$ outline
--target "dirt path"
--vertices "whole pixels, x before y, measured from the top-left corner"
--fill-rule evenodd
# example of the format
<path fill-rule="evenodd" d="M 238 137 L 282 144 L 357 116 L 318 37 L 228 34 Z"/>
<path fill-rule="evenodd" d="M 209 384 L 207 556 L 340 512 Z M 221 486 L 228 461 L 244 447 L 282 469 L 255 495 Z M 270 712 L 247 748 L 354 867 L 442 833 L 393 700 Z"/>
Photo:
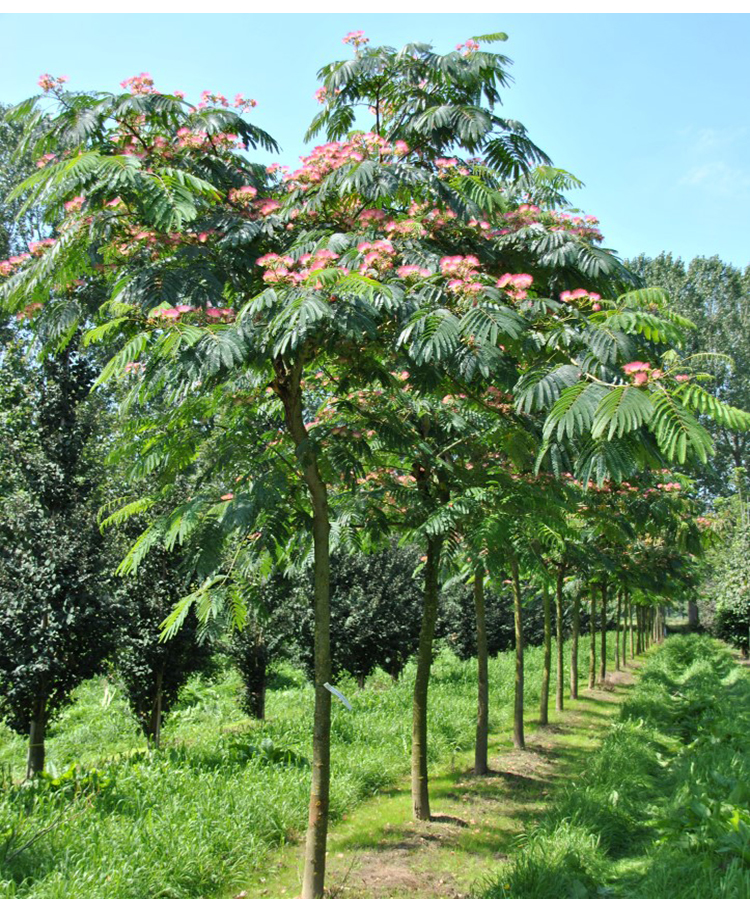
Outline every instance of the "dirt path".
<path fill-rule="evenodd" d="M 572 781 L 585 763 L 586 757 L 598 744 L 634 677 L 628 671 L 611 674 L 605 687 L 582 691 L 580 700 L 568 703 L 564 713 L 551 712 L 548 727 L 535 727 L 533 714 L 528 717 L 527 750 L 515 751 L 505 733 L 490 738 L 490 776 L 476 777 L 471 770 L 473 755 L 467 752 L 456 756 L 451 766 L 431 771 L 430 787 L 433 821 L 422 823 L 411 820 L 408 780 L 362 804 L 346 819 L 332 829 L 329 838 L 327 890 L 331 897 L 343 899 L 464 899 L 478 882 L 492 873 L 495 863 L 507 857 L 519 832 L 540 816 L 557 785 Z M 264 874 L 237 895 L 243 899 L 290 899 L 299 893 L 301 869 L 301 847 L 295 846 L 282 850 Z"/>

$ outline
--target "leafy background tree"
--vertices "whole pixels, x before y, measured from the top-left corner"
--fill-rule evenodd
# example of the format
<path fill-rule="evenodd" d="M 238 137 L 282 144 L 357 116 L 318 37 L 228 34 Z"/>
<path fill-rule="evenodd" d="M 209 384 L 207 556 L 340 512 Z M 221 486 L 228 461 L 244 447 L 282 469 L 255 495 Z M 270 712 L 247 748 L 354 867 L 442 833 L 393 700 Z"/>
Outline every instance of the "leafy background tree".
<path fill-rule="evenodd" d="M 45 734 L 48 722 L 78 684 L 98 672 L 112 648 L 115 622 L 114 605 L 108 595 L 104 546 L 97 522 L 102 480 L 101 435 L 96 427 L 100 401 L 89 396 L 96 370 L 72 341 L 63 353 L 36 359 L 20 339 L 6 346 L 0 364 L 1 391 L 0 436 L 3 461 L 0 570 L 0 704 L 12 729 L 29 734 L 28 774 L 43 770 Z"/>
<path fill-rule="evenodd" d="M 705 385 L 711 393 L 728 403 L 741 408 L 750 408 L 750 266 L 744 270 L 723 261 L 718 257 L 696 257 L 687 263 L 669 253 L 662 253 L 657 258 L 637 257 L 627 264 L 649 285 L 667 290 L 672 307 L 690 319 L 696 327 L 686 334 L 686 351 L 697 354 L 716 354 L 715 358 L 706 357 L 701 364 L 714 378 Z M 697 475 L 708 498 L 725 495 L 735 487 L 734 469 L 741 468 L 750 472 L 750 434 L 706 420 L 706 424 L 715 441 L 716 453 L 711 466 L 701 468 Z"/>
<path fill-rule="evenodd" d="M 181 688 L 194 673 L 209 671 L 215 649 L 205 634 L 201 637 L 199 623 L 194 613 L 188 616 L 182 628 L 169 640 L 163 640 L 162 625 L 176 603 L 187 591 L 189 573 L 179 555 L 160 549 L 151 554 L 134 576 L 120 579 L 113 593 L 120 616 L 115 661 L 116 669 L 133 713 L 148 741 L 159 747 L 163 721 L 176 700 Z"/>

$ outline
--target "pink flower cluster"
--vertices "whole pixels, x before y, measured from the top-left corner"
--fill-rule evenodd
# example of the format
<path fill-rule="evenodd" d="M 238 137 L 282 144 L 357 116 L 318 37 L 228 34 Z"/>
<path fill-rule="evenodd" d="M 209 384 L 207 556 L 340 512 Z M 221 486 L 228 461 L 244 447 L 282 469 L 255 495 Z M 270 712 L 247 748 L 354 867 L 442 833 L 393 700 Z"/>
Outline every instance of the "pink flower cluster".
<path fill-rule="evenodd" d="M 203 315 L 208 322 L 230 322 L 234 320 L 235 316 L 234 310 L 227 308 L 209 307 L 205 309 L 188 305 L 177 305 L 179 306 L 162 309 L 158 309 L 152 312 L 150 318 L 156 321 L 160 320 L 167 323 L 179 321 L 183 315 Z"/>
<path fill-rule="evenodd" d="M 362 162 L 365 158 L 381 158 L 389 156 L 401 156 L 408 151 L 408 146 L 401 142 L 393 146 L 383 138 L 376 134 L 369 132 L 355 135 L 348 142 L 332 142 L 316 147 L 309 156 L 301 157 L 302 167 L 284 177 L 290 189 L 298 189 L 305 190 L 322 181 L 324 177 L 346 164 Z"/>
<path fill-rule="evenodd" d="M 505 290 L 512 299 L 519 301 L 527 298 L 528 295 L 527 290 L 533 283 L 533 276 L 525 273 L 516 274 L 506 273 L 500 277 L 496 283 L 496 288 Z"/>
<path fill-rule="evenodd" d="M 36 164 L 37 168 L 41 168 L 52 162 L 58 160 L 54 153 L 47 153 L 42 156 L 37 160 Z"/>
<path fill-rule="evenodd" d="M 210 106 L 221 106 L 227 109 L 230 105 L 243 112 L 248 110 L 257 106 L 257 100 L 246 98 L 240 93 L 236 94 L 232 103 L 222 94 L 205 90 L 201 92 L 200 101 L 197 105 L 197 109 L 204 109 Z"/>
<path fill-rule="evenodd" d="M 35 302 L 30 304 L 29 304 L 22 310 L 16 313 L 16 319 L 20 321 L 27 318 L 30 319 L 43 308 L 43 304 L 39 302 Z"/>
<path fill-rule="evenodd" d="M 30 259 L 31 259 L 31 253 L 23 253 L 21 254 L 12 256 L 8 259 L 0 262 L 0 275 L 7 276 L 11 274 L 14 269 L 22 265 Z"/>
<path fill-rule="evenodd" d="M 156 93 L 152 76 L 149 73 L 143 72 L 139 75 L 130 77 L 121 82 L 120 85 L 123 89 L 128 90 L 134 95 L 151 94 Z"/>
<path fill-rule="evenodd" d="M 263 279 L 266 283 L 296 285 L 305 281 L 312 273 L 331 268 L 338 268 L 341 273 L 345 275 L 349 273 L 348 268 L 336 266 L 336 260 L 340 257 L 335 253 L 327 249 L 320 249 L 313 254 L 307 253 L 296 260 L 289 256 L 281 256 L 274 253 L 270 253 L 258 258 L 255 263 L 266 270 L 263 275 Z"/>
<path fill-rule="evenodd" d="M 246 206 L 251 205 L 254 199 L 257 195 L 257 189 L 248 185 L 238 188 L 234 188 L 229 190 L 227 197 L 230 203 L 242 206 Z"/>
<path fill-rule="evenodd" d="M 439 158 L 435 160 L 435 165 L 438 169 L 441 176 L 446 177 L 453 173 L 464 175 L 470 174 L 470 170 L 461 164 L 460 160 L 453 158 Z"/>
<path fill-rule="evenodd" d="M 539 223 L 542 212 L 541 208 L 532 204 L 521 204 L 517 209 L 507 212 L 503 216 L 507 227 L 501 230 L 498 234 L 503 235 Z"/>
<path fill-rule="evenodd" d="M 181 127 L 176 133 L 176 146 L 177 150 L 188 149 L 198 149 L 213 153 L 216 149 L 223 150 L 239 149 L 241 145 L 236 134 L 220 132 L 209 135 L 206 131 L 194 131 L 186 127 Z M 154 143 L 154 147 L 163 147 L 166 142 L 157 138 Z"/>
<path fill-rule="evenodd" d="M 395 270 L 399 278 L 408 281 L 412 281 L 421 280 L 430 277 L 432 274 L 429 269 L 424 268 L 417 265 L 402 265 Z"/>
<path fill-rule="evenodd" d="M 666 483 L 660 483 L 656 484 L 657 489 L 660 489 L 669 492 L 678 492 L 682 490 L 682 485 L 678 482 L 670 482 Z"/>
<path fill-rule="evenodd" d="M 127 374 L 136 374 L 142 372 L 145 368 L 145 364 L 140 362 L 130 362 L 125 365 L 124 372 Z"/>
<path fill-rule="evenodd" d="M 357 245 L 357 251 L 363 255 L 363 261 L 360 267 L 360 273 L 367 277 L 378 277 L 393 268 L 396 251 L 392 244 L 389 240 L 380 240 L 372 242 L 363 242 Z"/>
<path fill-rule="evenodd" d="M 599 221 L 594 215 L 587 215 L 583 217 L 573 215 L 569 213 L 564 213 L 553 211 L 549 213 L 554 223 L 549 230 L 564 230 L 575 234 L 593 242 L 602 242 L 603 236 L 598 227 Z"/>
<path fill-rule="evenodd" d="M 85 196 L 79 195 L 68 201 L 64 203 L 64 208 L 66 212 L 71 213 L 79 212 L 82 208 L 85 200 Z"/>
<path fill-rule="evenodd" d="M 560 300 L 565 303 L 581 301 L 581 303 L 590 303 L 593 311 L 601 311 L 601 297 L 598 293 L 586 291 L 585 289 L 577 289 L 572 291 L 568 290 L 564 291 L 560 294 Z"/>
<path fill-rule="evenodd" d="M 69 80 L 68 76 L 61 76 L 57 77 L 53 76 L 48 73 L 44 73 L 39 78 L 37 83 L 42 89 L 46 93 L 58 91 L 62 89 L 62 85 Z"/>
<path fill-rule="evenodd" d="M 659 380 L 664 376 L 664 372 L 659 369 L 653 369 L 649 363 L 640 361 L 633 361 L 622 366 L 623 371 L 630 376 L 634 386 L 642 386 L 651 381 Z"/>
<path fill-rule="evenodd" d="M 447 277 L 451 277 L 446 287 L 450 292 L 466 296 L 473 296 L 484 289 L 484 285 L 478 279 L 479 273 L 477 269 L 480 261 L 474 255 L 462 256 L 443 256 L 440 261 L 441 273 Z"/>
<path fill-rule="evenodd" d="M 388 220 L 383 226 L 383 230 L 390 235 L 399 235 L 420 238 L 427 235 L 427 230 L 422 223 L 412 218 L 407 218 L 400 220 Z"/>
<path fill-rule="evenodd" d="M 342 43 L 354 45 L 355 49 L 368 43 L 370 39 L 365 36 L 363 30 L 349 32 L 342 40 Z"/>
<path fill-rule="evenodd" d="M 466 42 L 456 45 L 456 50 L 462 53 L 463 56 L 468 56 L 480 49 L 480 44 L 476 40 L 469 38 Z"/>
<path fill-rule="evenodd" d="M 29 243 L 29 252 L 31 256 L 38 257 L 42 255 L 48 249 L 53 246 L 57 241 L 53 238 L 45 238 L 38 241 L 33 241 Z"/>

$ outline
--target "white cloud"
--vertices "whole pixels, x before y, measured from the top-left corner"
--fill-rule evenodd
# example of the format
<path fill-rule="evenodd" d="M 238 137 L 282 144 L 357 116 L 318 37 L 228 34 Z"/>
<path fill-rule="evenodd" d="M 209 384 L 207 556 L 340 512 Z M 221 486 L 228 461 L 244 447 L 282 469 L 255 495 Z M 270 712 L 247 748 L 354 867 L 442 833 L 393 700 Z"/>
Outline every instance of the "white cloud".
<path fill-rule="evenodd" d="M 721 159 L 692 165 L 680 180 L 680 184 L 707 188 L 717 193 L 729 194 L 750 189 L 750 172 L 745 168 L 731 165 Z"/>

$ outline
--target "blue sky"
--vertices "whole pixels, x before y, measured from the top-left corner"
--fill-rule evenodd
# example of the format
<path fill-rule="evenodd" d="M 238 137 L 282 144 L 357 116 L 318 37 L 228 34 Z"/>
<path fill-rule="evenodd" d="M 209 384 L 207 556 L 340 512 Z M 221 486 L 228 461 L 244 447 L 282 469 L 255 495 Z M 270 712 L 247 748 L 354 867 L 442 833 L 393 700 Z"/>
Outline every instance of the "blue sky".
<path fill-rule="evenodd" d="M 577 206 L 600 217 L 606 243 L 627 257 L 643 252 L 652 256 L 665 249 L 685 258 L 716 254 L 742 268 L 750 263 L 750 71 L 747 61 L 750 17 L 741 15 L 417 14 L 147 15 L 0 15 L 3 51 L 0 61 L 0 101 L 15 102 L 35 92 L 39 73 L 68 74 L 72 89 L 115 89 L 123 78 L 148 70 L 162 90 L 182 89 L 195 98 L 204 88 L 230 95 L 240 91 L 259 100 L 252 119 L 272 133 L 283 147 L 281 162 L 294 164 L 305 148 L 301 136 L 318 107 L 313 97 L 316 70 L 325 63 L 352 53 L 340 40 L 347 31 L 363 29 L 373 42 L 399 46 L 410 40 L 430 41 L 443 53 L 470 35 L 504 30 L 510 39 L 498 48 L 514 61 L 511 71 L 515 81 L 506 95 L 504 114 L 523 121 L 535 141 L 560 165 L 587 183 L 573 198 Z"/>

